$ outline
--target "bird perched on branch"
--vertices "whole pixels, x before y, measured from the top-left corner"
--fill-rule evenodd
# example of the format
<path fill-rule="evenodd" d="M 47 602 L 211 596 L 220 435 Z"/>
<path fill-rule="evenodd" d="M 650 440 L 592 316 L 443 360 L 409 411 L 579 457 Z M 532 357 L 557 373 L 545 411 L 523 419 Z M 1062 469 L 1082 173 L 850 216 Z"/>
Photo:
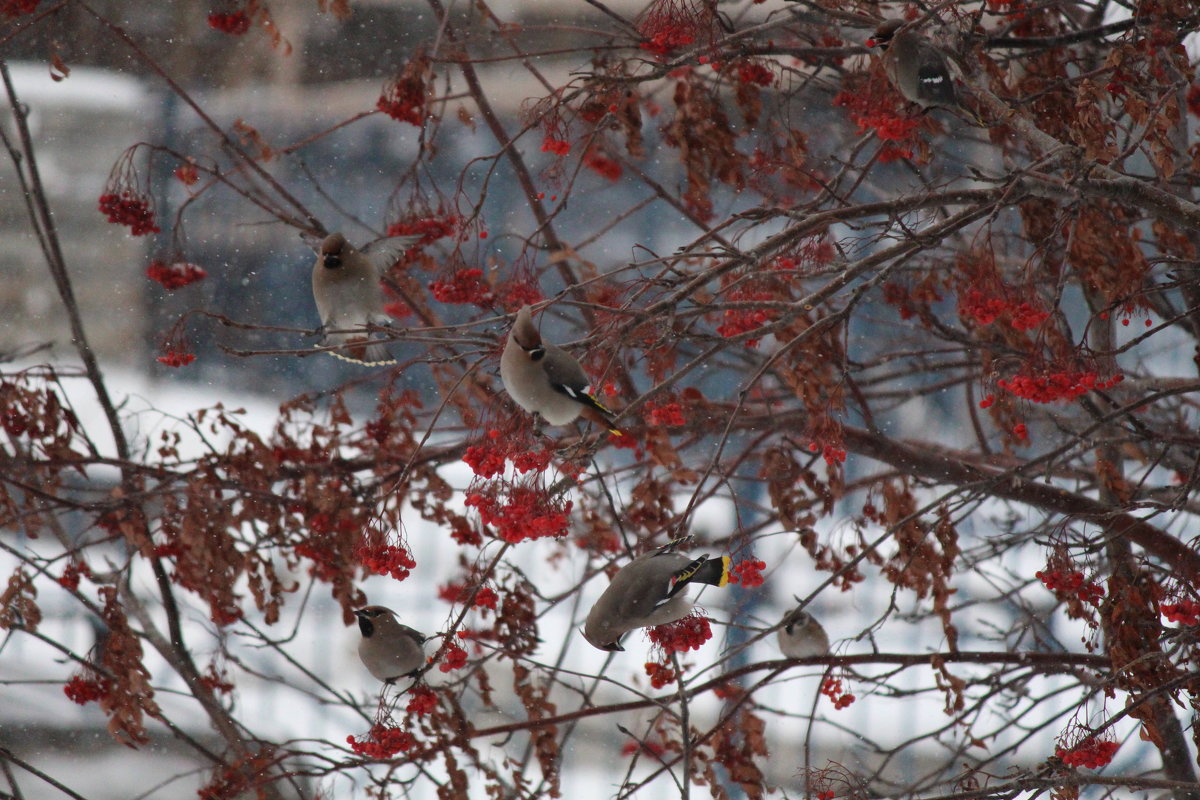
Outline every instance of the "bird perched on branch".
<path fill-rule="evenodd" d="M 782 654 L 787 658 L 795 659 L 825 655 L 829 653 L 829 638 L 821 624 L 801 607 L 797 607 L 784 616 L 782 627 L 777 631 L 777 641 Z"/>
<path fill-rule="evenodd" d="M 394 363 L 382 343 L 371 341 L 365 326 L 387 324 L 389 318 L 383 310 L 383 299 L 379 283 L 382 273 L 398 260 L 403 251 L 414 245 L 420 236 L 406 236 L 381 239 L 360 250 L 351 245 L 342 233 L 333 233 L 324 238 L 317 249 L 317 259 L 312 272 L 312 288 L 320 319 L 323 344 L 344 346 L 340 351 L 329 351 L 338 358 L 370 366 Z M 363 326 L 364 331 L 360 334 L 347 330 Z"/>
<path fill-rule="evenodd" d="M 375 678 L 390 684 L 401 677 L 409 676 L 421 669 L 426 663 L 423 647 L 425 636 L 398 621 L 394 612 L 386 607 L 374 605 L 355 610 L 362 638 L 358 647 L 360 659 Z"/>
<path fill-rule="evenodd" d="M 625 633 L 636 628 L 657 626 L 681 619 L 691 613 L 693 602 L 687 598 L 685 590 L 690 584 L 699 583 L 723 587 L 729 580 L 730 557 L 724 556 L 710 560 L 707 554 L 694 559 L 673 551 L 689 537 L 684 537 L 672 541 L 655 551 L 641 555 L 619 570 L 588 614 L 583 630 L 585 639 L 600 650 L 623 651 L 619 641 Z"/>
<path fill-rule="evenodd" d="M 531 317 L 531 309 L 528 305 L 521 308 L 509 333 L 501 359 L 500 372 L 504 388 L 517 404 L 530 413 L 536 413 L 553 425 L 566 425 L 581 415 L 617 436 L 622 434 L 613 424 L 613 415 L 590 391 L 590 381 L 577 360 L 558 346 L 543 340 Z"/>
<path fill-rule="evenodd" d="M 905 99 L 920 106 L 923 110 L 938 107 L 965 114 L 970 120 L 980 125 L 984 124 L 977 114 L 963 105 L 956 89 L 949 55 L 913 29 L 910 24 L 901 19 L 889 19 L 878 26 L 873 36 L 866 41 L 867 46 L 880 49 L 885 70 L 891 83 Z"/>

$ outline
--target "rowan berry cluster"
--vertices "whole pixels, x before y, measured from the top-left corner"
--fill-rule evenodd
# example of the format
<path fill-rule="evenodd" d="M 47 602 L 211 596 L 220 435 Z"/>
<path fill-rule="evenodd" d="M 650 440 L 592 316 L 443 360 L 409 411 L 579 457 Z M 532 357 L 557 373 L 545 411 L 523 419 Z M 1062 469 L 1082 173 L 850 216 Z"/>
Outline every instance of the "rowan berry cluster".
<path fill-rule="evenodd" d="M 584 165 L 605 179 L 615 182 L 621 177 L 623 170 L 618 162 L 595 149 L 590 149 L 585 154 L 583 160 Z"/>
<path fill-rule="evenodd" d="M 1048 589 L 1063 599 L 1075 598 L 1085 603 L 1093 605 L 1098 605 L 1105 592 L 1104 588 L 1094 582 L 1086 580 L 1082 572 L 1061 569 L 1038 571 L 1035 575 Z"/>
<path fill-rule="evenodd" d="M 26 14 L 30 14 L 34 12 L 39 4 L 40 0 L 3 0 L 0 4 L 0 14 L 9 18 L 15 18 Z"/>
<path fill-rule="evenodd" d="M 426 114 L 427 93 L 427 75 L 430 63 L 427 55 L 419 54 L 406 65 L 402 71 L 385 86 L 376 104 L 377 109 L 396 121 L 403 122 L 419 127 L 423 125 Z"/>
<path fill-rule="evenodd" d="M 759 560 L 746 560 L 734 565 L 730 572 L 729 582 L 741 584 L 745 589 L 762 585 L 764 581 L 762 570 L 766 568 L 766 562 Z"/>
<path fill-rule="evenodd" d="M 1047 372 L 1039 375 L 1033 374 L 1016 374 L 1009 380 L 1000 379 L 996 385 L 1010 393 L 1033 402 L 1042 403 L 1073 400 L 1079 396 L 1095 389 L 1106 389 L 1119 383 L 1124 379 L 1119 373 L 1108 379 L 1101 379 L 1093 372 Z"/>
<path fill-rule="evenodd" d="M 1164 603 L 1160 604 L 1160 613 L 1169 621 L 1191 626 L 1200 623 L 1200 602 L 1189 600 L 1183 600 L 1175 604 Z"/>
<path fill-rule="evenodd" d="M 1111 762 L 1120 745 L 1114 741 L 1087 737 L 1072 747 L 1059 746 L 1054 754 L 1068 766 L 1095 769 L 1105 766 Z"/>
<path fill-rule="evenodd" d="M 551 153 L 558 156 L 564 156 L 568 154 L 571 148 L 570 144 L 567 140 L 556 139 L 551 136 L 546 135 L 543 140 L 541 151 Z"/>
<path fill-rule="evenodd" d="M 639 44 L 640 48 L 661 57 L 667 56 L 673 51 L 695 43 L 710 23 L 708 12 L 703 5 L 695 0 L 657 0 L 648 10 L 640 22 L 638 30 L 645 39 Z"/>
<path fill-rule="evenodd" d="M 656 662 L 645 662 L 644 669 L 650 680 L 651 686 L 656 689 L 660 689 L 676 680 L 677 674 L 669 665 Z"/>
<path fill-rule="evenodd" d="M 409 575 L 411 570 L 416 567 L 416 563 L 410 552 L 404 546 L 386 545 L 373 546 L 364 544 L 358 547 L 355 553 L 362 565 L 372 573 L 380 575 L 388 575 L 397 580 L 405 580 Z"/>
<path fill-rule="evenodd" d="M 681 404 L 677 402 L 657 403 L 651 401 L 646 403 L 643 411 L 643 415 L 648 424 L 658 427 L 678 427 L 686 424 L 686 418 Z"/>
<path fill-rule="evenodd" d="M 185 366 L 191 363 L 195 360 L 195 355 L 188 352 L 176 350 L 169 350 L 163 355 L 156 358 L 156 361 L 170 367 L 175 368 Z"/>
<path fill-rule="evenodd" d="M 422 716 L 432 712 L 437 706 L 437 695 L 433 690 L 427 687 L 421 686 L 412 689 L 409 693 L 409 701 L 406 707 L 406 712 L 416 714 Z"/>
<path fill-rule="evenodd" d="M 87 564 L 79 561 L 71 560 L 67 565 L 63 573 L 57 580 L 60 585 L 67 589 L 74 590 L 78 588 L 82 576 L 91 578 L 91 574 L 90 569 Z"/>
<path fill-rule="evenodd" d="M 169 264 L 159 260 L 153 260 L 146 271 L 147 277 L 161 285 L 169 291 L 181 288 L 204 279 L 207 275 L 206 271 L 197 265 L 185 262 L 177 262 Z"/>
<path fill-rule="evenodd" d="M 372 726 L 365 739 L 360 740 L 353 736 L 348 736 L 346 740 L 354 753 L 370 758 L 383 759 L 389 758 L 400 752 L 410 749 L 415 743 L 414 737 L 407 732 L 395 727 L 378 725 Z"/>
<path fill-rule="evenodd" d="M 90 702 L 98 701 L 106 697 L 109 691 L 108 681 L 103 679 L 87 678 L 81 675 L 74 675 L 63 687 L 64 694 L 73 702 L 80 705 L 85 705 Z"/>
<path fill-rule="evenodd" d="M 652 643 L 666 652 L 685 652 L 692 649 L 698 649 L 713 636 L 709 619 L 696 611 L 677 621 L 649 628 L 648 635 Z"/>
<path fill-rule="evenodd" d="M 460 230 L 461 220 L 458 216 L 451 214 L 446 214 L 441 216 L 430 216 L 398 221 L 389 226 L 386 232 L 387 237 L 418 235 L 421 236 L 412 247 L 421 247 L 454 235 Z"/>
<path fill-rule="evenodd" d="M 138 236 L 160 232 L 160 228 L 155 223 L 155 216 L 149 196 L 129 190 L 118 192 L 107 192 L 99 197 L 99 209 L 107 218 L 110 223 L 129 226 L 131 235 Z"/>
<path fill-rule="evenodd" d="M 214 12 L 209 14 L 207 18 L 208 25 L 212 28 L 223 33 L 234 36 L 242 36 L 250 30 L 251 20 L 245 9 L 232 12 Z"/>
<path fill-rule="evenodd" d="M 468 655 L 466 651 L 455 643 L 448 643 L 443 654 L 442 662 L 439 666 L 439 670 L 444 673 L 463 667 L 466 664 Z"/>
<path fill-rule="evenodd" d="M 773 85 L 775 81 L 775 74 L 765 65 L 756 61 L 749 60 L 740 62 L 737 66 L 737 76 L 739 81 L 744 84 L 753 84 L 766 87 Z"/>
<path fill-rule="evenodd" d="M 855 700 L 855 695 L 845 691 L 841 678 L 837 678 L 829 677 L 824 680 L 820 689 L 821 693 L 828 697 L 837 711 L 845 708 L 852 704 Z"/>
<path fill-rule="evenodd" d="M 483 279 L 483 271 L 477 268 L 464 268 L 455 271 L 448 280 L 433 281 L 428 286 L 436 301 L 447 304 L 466 304 L 473 303 L 482 307 L 490 307 L 496 300 L 491 287 Z"/>
<path fill-rule="evenodd" d="M 959 298 L 959 315 L 972 319 L 980 325 L 989 325 L 1002 317 L 1006 318 L 1011 327 L 1018 331 L 1025 331 L 1036 327 L 1049 317 L 1049 313 L 1040 310 L 1026 301 L 1019 302 L 992 295 L 986 295 L 978 289 L 972 289 Z"/>
<path fill-rule="evenodd" d="M 728 338 L 761 328 L 773 320 L 776 315 L 774 311 L 766 308 L 753 309 L 739 308 L 729 308 L 724 311 L 723 322 L 716 330 L 719 335 Z M 750 289 L 738 289 L 730 292 L 727 298 L 730 302 L 753 302 L 776 301 L 779 297 L 769 292 Z M 759 339 L 750 339 L 745 342 L 746 347 L 754 348 L 758 345 Z"/>
<path fill-rule="evenodd" d="M 491 478 L 504 472 L 507 461 L 511 460 L 516 470 L 522 474 L 530 472 L 543 472 L 549 467 L 554 451 L 549 447 L 528 450 L 522 449 L 525 442 L 504 438 L 497 429 L 488 432 L 487 440 L 479 444 L 466 447 L 462 460 L 470 466 L 474 474 L 482 478 Z"/>
<path fill-rule="evenodd" d="M 564 536 L 567 532 L 568 516 L 572 506 L 572 501 L 555 501 L 550 499 L 545 491 L 529 486 L 511 486 L 504 498 L 480 491 L 469 493 L 464 504 L 477 509 L 483 522 L 495 529 L 498 536 L 508 542 L 516 543 L 529 539 Z"/>

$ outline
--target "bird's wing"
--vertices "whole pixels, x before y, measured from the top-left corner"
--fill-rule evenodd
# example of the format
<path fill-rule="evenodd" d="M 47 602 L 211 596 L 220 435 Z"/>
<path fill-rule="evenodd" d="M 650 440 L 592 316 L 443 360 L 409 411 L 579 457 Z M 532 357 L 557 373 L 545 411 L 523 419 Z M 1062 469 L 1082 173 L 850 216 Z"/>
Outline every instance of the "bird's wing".
<path fill-rule="evenodd" d="M 554 345 L 544 344 L 547 354 L 544 363 L 545 374 L 554 390 L 571 398 L 582 404 L 596 409 L 611 416 L 611 411 L 600 402 L 590 390 L 590 381 L 576 360 Z"/>
<path fill-rule="evenodd" d="M 688 557 L 674 553 L 658 551 L 640 558 L 628 568 L 624 576 L 627 585 L 621 587 L 621 617 L 628 619 L 644 619 L 656 609 L 671 600 L 675 593 L 675 576 L 677 572 L 690 566 Z"/>
<path fill-rule="evenodd" d="M 363 247 L 360 252 L 367 256 L 376 274 L 382 275 L 399 260 L 403 252 L 411 248 L 421 239 L 421 235 L 407 235 L 378 239 Z"/>
<path fill-rule="evenodd" d="M 918 84 L 928 96 L 941 102 L 954 103 L 955 99 L 953 80 L 946 63 L 944 56 L 932 45 L 922 42 L 919 51 L 919 62 L 917 74 Z"/>

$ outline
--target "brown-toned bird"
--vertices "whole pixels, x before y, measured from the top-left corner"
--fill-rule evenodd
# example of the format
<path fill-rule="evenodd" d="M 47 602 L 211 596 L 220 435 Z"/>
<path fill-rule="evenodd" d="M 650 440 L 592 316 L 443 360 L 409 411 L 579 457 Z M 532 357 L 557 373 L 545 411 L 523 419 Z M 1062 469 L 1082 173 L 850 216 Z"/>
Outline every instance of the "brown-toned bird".
<path fill-rule="evenodd" d="M 357 649 L 360 659 L 375 678 L 388 683 L 413 674 L 422 668 L 426 663 L 423 646 L 426 637 L 415 630 L 400 623 L 391 609 L 383 606 L 374 605 L 355 610 L 362 638 Z"/>
<path fill-rule="evenodd" d="M 517 404 L 530 413 L 537 413 L 552 425 L 566 425 L 581 415 L 617 435 L 622 435 L 613 423 L 613 415 L 590 391 L 590 381 L 577 360 L 561 348 L 544 340 L 532 320 L 531 309 L 528 305 L 521 308 L 509 333 L 501 359 L 500 372 L 505 389 Z"/>
<path fill-rule="evenodd" d="M 684 591 L 692 583 L 701 583 L 722 587 L 728 583 L 730 558 L 726 556 L 710 560 L 708 554 L 695 558 L 673 551 L 686 537 L 671 542 L 656 551 L 641 555 L 619 570 L 588 614 L 583 629 L 585 639 L 600 650 L 623 651 L 619 641 L 623 635 L 636 628 L 657 626 L 681 619 L 691 612 L 693 604 Z"/>
<path fill-rule="evenodd" d="M 965 114 L 977 124 L 983 124 L 977 115 L 963 105 L 956 89 L 949 55 L 916 31 L 902 19 L 889 19 L 880 24 L 871 38 L 866 41 L 867 46 L 880 48 L 884 67 L 892 84 L 904 98 L 926 110 L 932 107 L 939 107 Z"/>
<path fill-rule="evenodd" d="M 383 297 L 379 282 L 383 272 L 398 260 L 402 252 L 415 244 L 419 236 L 392 237 L 378 240 L 360 250 L 351 245 L 342 233 L 332 233 L 321 241 L 312 273 L 312 289 L 324 336 L 322 344 L 342 346 L 340 350 L 328 352 L 340 358 L 366 365 L 393 363 L 383 343 L 371 341 L 366 325 L 386 325 L 390 321 L 383 309 Z M 362 334 L 350 329 L 364 327 Z"/>
<path fill-rule="evenodd" d="M 796 607 L 783 618 L 783 626 L 777 631 L 777 640 L 780 650 L 785 657 L 795 659 L 825 655 L 829 652 L 829 638 L 823 627 L 815 618 L 800 607 Z"/>

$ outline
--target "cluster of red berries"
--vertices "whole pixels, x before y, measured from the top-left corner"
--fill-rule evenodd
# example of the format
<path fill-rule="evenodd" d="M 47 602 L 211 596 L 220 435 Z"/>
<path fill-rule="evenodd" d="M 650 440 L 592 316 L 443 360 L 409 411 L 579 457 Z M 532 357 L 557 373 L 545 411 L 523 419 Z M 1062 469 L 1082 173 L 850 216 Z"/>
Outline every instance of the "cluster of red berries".
<path fill-rule="evenodd" d="M 195 355 L 187 352 L 174 350 L 169 350 L 167 353 L 156 358 L 156 361 L 170 367 L 175 368 L 185 366 L 191 363 L 195 360 Z"/>
<path fill-rule="evenodd" d="M 204 279 L 207 275 L 206 271 L 197 265 L 185 262 L 177 262 L 169 265 L 159 260 L 153 260 L 146 271 L 147 277 L 161 285 L 169 291 L 181 288 Z"/>
<path fill-rule="evenodd" d="M 1160 613 L 1169 621 L 1191 626 L 1200 623 L 1200 602 L 1189 600 L 1183 600 L 1173 604 L 1164 603 L 1160 605 Z"/>
<path fill-rule="evenodd" d="M 830 443 L 823 444 L 816 442 L 809 443 L 809 452 L 821 452 L 827 464 L 832 465 L 838 463 L 844 463 L 846 459 L 846 451 Z"/>
<path fill-rule="evenodd" d="M 372 573 L 380 575 L 389 575 L 397 580 L 404 580 L 410 575 L 410 571 L 416 567 L 416 563 L 410 552 L 404 546 L 386 545 L 374 546 L 362 545 L 356 549 L 356 555 L 362 565 Z"/>
<path fill-rule="evenodd" d="M 644 667 L 645 671 L 650 680 L 651 686 L 656 689 L 660 689 L 676 680 L 677 674 L 669 665 L 656 662 L 645 662 Z"/>
<path fill-rule="evenodd" d="M 621 754 L 624 756 L 632 755 L 639 752 L 644 752 L 656 758 L 660 758 L 665 754 L 666 749 L 662 743 L 656 740 L 646 741 L 638 741 L 630 738 L 622 747 Z"/>
<path fill-rule="evenodd" d="M 686 424 L 686 419 L 681 404 L 677 402 L 657 403 L 650 401 L 644 406 L 643 415 L 649 425 L 661 427 L 678 427 Z"/>
<path fill-rule="evenodd" d="M 155 223 L 155 216 L 148 196 L 127 190 L 119 192 L 107 192 L 99 197 L 99 209 L 107 218 L 110 223 L 129 226 L 131 235 L 138 236 L 160 232 L 160 228 Z"/>
<path fill-rule="evenodd" d="M 250 30 L 251 20 L 245 9 L 232 12 L 213 12 L 207 15 L 208 26 L 220 32 L 234 36 L 242 36 Z"/>
<path fill-rule="evenodd" d="M 464 462 L 470 466 L 474 474 L 482 478 L 490 478 L 504 472 L 507 459 L 503 449 L 484 444 L 468 446 L 462 458 Z"/>
<path fill-rule="evenodd" d="M 567 140 L 556 139 L 549 135 L 546 135 L 543 140 L 541 151 L 553 153 L 558 156 L 564 156 L 568 154 L 571 148 L 570 144 Z"/>
<path fill-rule="evenodd" d="M 434 281 L 429 284 L 429 289 L 437 301 L 447 304 L 464 304 L 473 303 L 482 307 L 489 307 L 495 302 L 495 296 L 490 286 L 483 281 L 483 271 L 477 268 L 465 268 L 455 271 L 447 281 Z"/>
<path fill-rule="evenodd" d="M 588 151 L 583 158 L 584 165 L 602 177 L 615 183 L 621 176 L 624 171 L 618 162 L 593 149 Z"/>
<path fill-rule="evenodd" d="M 385 234 L 390 237 L 416 235 L 421 237 L 412 247 L 421 247 L 453 235 L 458 231 L 461 224 L 461 219 L 454 215 L 433 216 L 401 221 L 391 224 Z"/>
<path fill-rule="evenodd" d="M 27 14 L 33 13 L 41 0 L 2 0 L 0 3 L 0 14 L 9 18 L 15 18 Z"/>
<path fill-rule="evenodd" d="M 765 87 L 773 85 L 775 81 L 775 75 L 768 67 L 761 63 L 747 60 L 737 64 L 737 76 L 739 81 L 744 84 L 754 84 Z"/>
<path fill-rule="evenodd" d="M 528 280 L 513 279 L 498 284 L 495 291 L 501 305 L 505 310 L 510 312 L 518 310 L 525 305 L 534 305 L 542 300 L 543 296 L 537 284 Z"/>
<path fill-rule="evenodd" d="M 423 716 L 431 712 L 436 708 L 438 703 L 436 693 L 428 687 L 416 687 L 409 692 L 409 701 L 406 707 L 407 712 Z"/>
<path fill-rule="evenodd" d="M 450 583 L 438 588 L 438 598 L 452 604 L 463 602 L 468 598 L 469 592 L 466 585 L 462 583 Z M 490 587 L 483 586 L 475 594 L 473 606 L 495 610 L 499 599 L 497 592 Z"/>
<path fill-rule="evenodd" d="M 1007 316 L 1010 324 L 1016 331 L 1024 331 L 1037 327 L 1050 315 L 1027 302 L 1019 302 L 999 297 L 986 295 L 978 289 L 972 289 L 959 299 L 959 312 L 961 316 L 968 317 L 981 325 L 989 325 L 1003 316 Z"/>
<path fill-rule="evenodd" d="M 1093 605 L 1098 605 L 1105 592 L 1104 588 L 1094 582 L 1085 580 L 1083 573 L 1079 571 L 1070 571 L 1059 569 L 1039 571 L 1034 574 L 1048 589 L 1061 597 L 1074 597 L 1085 603 Z"/>
<path fill-rule="evenodd" d="M 665 56 L 677 49 L 693 44 L 711 21 L 711 11 L 703 4 L 694 0 L 655 0 L 644 15 L 639 24 L 639 32 L 645 39 L 639 44 L 640 48 L 659 56 Z"/>
<path fill-rule="evenodd" d="M 496 609 L 499 599 L 498 593 L 490 587 L 484 586 L 479 589 L 476 593 L 473 605 L 478 608 L 486 608 L 494 611 Z"/>
<path fill-rule="evenodd" d="M 199 681 L 205 688 L 214 693 L 227 695 L 232 693 L 235 687 L 233 683 L 228 680 L 228 675 L 222 670 L 218 670 L 215 664 L 210 664 L 207 671 L 203 674 L 199 676 Z"/>
<path fill-rule="evenodd" d="M 86 577 L 91 578 L 91 574 L 90 569 L 86 563 L 73 560 L 68 563 L 63 573 L 57 580 L 59 584 L 67 589 L 74 590 L 78 588 L 81 577 Z"/>
<path fill-rule="evenodd" d="M 1099 740 L 1093 737 L 1087 737 L 1075 745 L 1069 748 L 1061 746 L 1056 749 L 1055 755 L 1068 766 L 1095 769 L 1102 767 L 1110 763 L 1120 746 L 1117 742 L 1109 740 Z"/>
<path fill-rule="evenodd" d="M 648 36 L 646 40 L 642 41 L 638 46 L 642 49 L 660 56 L 666 56 L 675 50 L 692 44 L 695 40 L 694 34 L 680 27 L 675 28 L 664 28 Z"/>
<path fill-rule="evenodd" d="M 488 442 L 467 447 L 462 460 L 468 464 L 476 475 L 482 478 L 491 478 L 504 472 L 506 461 L 511 460 L 518 471 L 522 474 L 532 471 L 543 472 L 548 468 L 553 456 L 553 450 L 548 447 L 518 452 L 513 452 L 513 447 L 521 443 L 506 442 L 498 430 L 493 429 L 488 432 Z"/>
<path fill-rule="evenodd" d="M 71 678 L 63 687 L 64 694 L 73 702 L 80 705 L 85 705 L 90 702 L 97 701 L 107 696 L 109 691 L 108 680 L 89 679 L 77 674 Z"/>
<path fill-rule="evenodd" d="M 723 316 L 723 323 L 716 329 L 719 335 L 729 338 L 760 328 L 774 319 L 776 313 L 767 309 L 725 309 Z M 778 300 L 776 296 L 768 292 L 749 289 L 741 289 L 730 292 L 727 299 L 732 302 L 756 302 Z M 757 346 L 759 339 L 750 339 L 745 342 L 746 346 L 752 348 Z"/>
<path fill-rule="evenodd" d="M 1123 375 L 1118 374 L 1106 380 L 1100 378 L 1093 372 L 1068 372 L 1064 371 L 1034 375 L 1014 375 L 1010 381 L 1002 379 L 996 382 L 999 387 L 1019 397 L 1038 403 L 1048 403 L 1058 401 L 1069 401 L 1094 389 L 1106 389 L 1123 381 Z"/>
<path fill-rule="evenodd" d="M 685 652 L 692 649 L 698 649 L 713 636 L 709 619 L 701 614 L 694 612 L 679 620 L 650 628 L 647 633 L 652 643 L 666 652 Z"/>
<path fill-rule="evenodd" d="M 451 642 L 447 645 L 443 655 L 442 663 L 439 665 L 439 669 L 443 674 L 462 667 L 466 664 L 468 655 L 466 651 L 456 644 Z"/>
<path fill-rule="evenodd" d="M 479 492 L 470 492 L 465 501 L 466 505 L 477 509 L 483 522 L 495 529 L 498 536 L 508 542 L 516 543 L 529 539 L 564 536 L 567 532 L 568 516 L 573 504 L 569 501 L 559 504 L 549 499 L 545 491 L 526 486 L 512 486 L 507 497 L 502 503 L 498 498 Z"/>
<path fill-rule="evenodd" d="M 377 109 L 396 121 L 408 123 L 421 128 L 425 118 L 426 89 L 424 81 L 418 74 L 402 76 L 388 85 L 378 99 L 376 105 Z"/>
<path fill-rule="evenodd" d="M 353 736 L 348 736 L 346 740 L 354 753 L 371 758 L 382 759 L 390 758 L 397 753 L 408 750 L 416 743 L 412 735 L 395 727 L 376 724 L 372 726 L 365 740 L 360 740 Z"/>
<path fill-rule="evenodd" d="M 854 695 L 844 690 L 842 680 L 838 678 L 829 677 L 824 680 L 820 689 L 821 693 L 828 697 L 837 711 L 845 708 L 852 704 L 856 699 Z"/>
<path fill-rule="evenodd" d="M 729 582 L 739 584 L 746 588 L 760 586 L 765 582 L 761 571 L 767 567 L 766 562 L 759 560 L 746 560 L 734 565 L 730 571 Z"/>

